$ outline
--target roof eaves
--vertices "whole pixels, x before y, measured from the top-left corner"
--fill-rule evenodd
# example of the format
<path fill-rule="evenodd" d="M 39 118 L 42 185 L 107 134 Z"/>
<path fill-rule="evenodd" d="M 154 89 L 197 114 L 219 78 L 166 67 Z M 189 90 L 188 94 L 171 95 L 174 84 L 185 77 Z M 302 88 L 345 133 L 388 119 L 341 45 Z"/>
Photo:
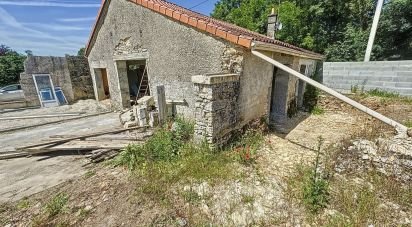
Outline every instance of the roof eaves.
<path fill-rule="evenodd" d="M 325 56 L 314 52 L 306 51 L 301 51 L 281 46 L 277 45 L 269 44 L 265 42 L 255 41 L 253 41 L 251 45 L 253 50 L 260 50 L 273 52 L 282 53 L 295 56 L 311 59 L 320 60 L 325 60 Z"/>
<path fill-rule="evenodd" d="M 97 27 L 102 15 L 102 13 L 105 7 L 109 4 L 111 0 L 102 0 L 102 4 L 97 15 L 96 19 L 91 32 L 85 49 L 85 54 L 84 52 L 85 57 L 88 57 L 90 51 L 91 45 L 92 42 L 96 32 Z"/>
<path fill-rule="evenodd" d="M 253 38 L 248 36 L 237 34 L 232 31 L 225 31 L 224 29 L 220 28 L 210 20 L 209 21 L 204 18 L 199 17 L 195 17 L 187 14 L 172 7 L 168 7 L 164 5 L 160 4 L 155 0 L 127 0 L 159 13 L 172 19 L 178 21 L 182 23 L 206 32 L 215 36 L 217 36 L 235 44 L 242 46 L 246 48 L 251 48 L 251 42 Z"/>

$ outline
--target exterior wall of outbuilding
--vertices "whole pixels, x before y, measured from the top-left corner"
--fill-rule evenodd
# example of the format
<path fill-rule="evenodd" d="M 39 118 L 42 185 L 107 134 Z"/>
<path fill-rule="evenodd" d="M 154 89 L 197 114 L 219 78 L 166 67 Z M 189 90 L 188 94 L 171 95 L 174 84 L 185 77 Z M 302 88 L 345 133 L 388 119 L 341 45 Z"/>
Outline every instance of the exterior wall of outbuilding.
<path fill-rule="evenodd" d="M 227 51 L 234 48 L 228 43 L 207 35 L 199 31 L 169 19 L 148 9 L 123 0 L 112 0 L 109 6 L 104 19 L 101 24 L 96 39 L 88 57 L 93 77 L 95 78 L 94 68 L 106 68 L 108 76 L 111 99 L 114 106 L 120 108 L 128 107 L 129 91 L 127 85 L 127 76 L 118 75 L 119 62 L 114 59 L 132 55 L 138 58 L 146 58 L 151 94 L 155 96 L 155 86 L 164 84 L 167 99 L 180 100 L 185 99 L 188 106 L 177 106 L 177 112 L 189 117 L 193 117 L 194 102 L 191 76 L 212 73 L 219 73 L 225 71 L 235 72 L 241 70 L 241 65 L 230 60 L 225 64 L 224 59 L 233 54 L 236 58 L 243 51 L 242 47 L 234 51 Z"/>
<path fill-rule="evenodd" d="M 238 117 L 237 127 L 240 127 L 257 118 L 271 115 L 271 107 L 277 100 L 271 99 L 276 89 L 272 89 L 274 68 L 271 64 L 251 54 L 250 50 L 237 46 L 176 21 L 133 3 L 122 0 L 112 0 L 107 10 L 103 11 L 102 18 L 97 26 L 97 35 L 92 44 L 88 57 L 95 86 L 95 94 L 97 94 L 96 86 L 97 76 L 94 69 L 105 68 L 108 76 L 112 105 L 119 109 L 129 106 L 129 92 L 127 78 L 127 73 L 124 72 L 126 60 L 146 60 L 151 94 L 155 96 L 156 86 L 164 84 L 166 92 L 166 99 L 173 100 L 187 100 L 187 106 L 177 106 L 177 113 L 193 119 L 196 103 L 196 96 L 194 86 L 191 80 L 192 76 L 216 73 L 239 73 L 239 91 L 237 99 Z M 290 101 L 294 99 L 296 94 L 297 79 L 287 75 L 284 88 L 277 93 L 282 95 L 285 107 L 282 111 L 287 111 Z M 299 71 L 301 58 L 289 55 L 267 52 L 267 55 Z"/>

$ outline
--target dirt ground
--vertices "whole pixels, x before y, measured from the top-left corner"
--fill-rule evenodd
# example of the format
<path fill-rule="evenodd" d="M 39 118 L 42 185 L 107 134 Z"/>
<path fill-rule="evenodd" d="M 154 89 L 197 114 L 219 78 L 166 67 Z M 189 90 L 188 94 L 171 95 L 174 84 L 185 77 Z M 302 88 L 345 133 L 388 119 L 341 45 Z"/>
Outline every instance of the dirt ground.
<path fill-rule="evenodd" d="M 15 226 L 27 226 L 46 225 L 91 226 L 185 226 L 195 218 L 199 220 L 202 225 L 211 224 L 223 226 L 247 226 L 251 225 L 276 226 L 294 226 L 309 225 L 302 216 L 303 210 L 289 203 L 285 196 L 286 179 L 298 164 L 313 163 L 315 156 L 315 152 L 320 136 L 324 141 L 324 147 L 338 143 L 343 139 L 360 135 L 377 134 L 393 135 L 394 130 L 347 106 L 332 99 L 324 98 L 320 102 L 325 110 L 324 114 L 314 115 L 303 113 L 296 117 L 298 124 L 290 126 L 290 132 L 286 134 L 270 133 L 265 136 L 265 143 L 258 152 L 257 164 L 251 168 L 240 168 L 236 171 L 244 172 L 241 179 L 210 186 L 207 182 L 198 182 L 189 186 L 201 199 L 194 204 L 178 198 L 180 192 L 176 191 L 176 199 L 173 204 L 166 206 L 158 202 L 145 198 L 138 191 L 139 181 L 125 169 L 108 165 L 93 165 L 70 180 L 38 193 L 19 201 L 3 204 L 4 209 L 0 211 L 0 224 Z M 370 98 L 362 102 L 401 122 L 412 120 L 412 105 L 401 103 L 386 103 Z M 68 196 L 67 205 L 62 213 L 47 220 L 42 220 L 45 205 L 59 193 L 63 194 Z M 178 188 L 185 188 L 189 185 L 182 185 Z"/>

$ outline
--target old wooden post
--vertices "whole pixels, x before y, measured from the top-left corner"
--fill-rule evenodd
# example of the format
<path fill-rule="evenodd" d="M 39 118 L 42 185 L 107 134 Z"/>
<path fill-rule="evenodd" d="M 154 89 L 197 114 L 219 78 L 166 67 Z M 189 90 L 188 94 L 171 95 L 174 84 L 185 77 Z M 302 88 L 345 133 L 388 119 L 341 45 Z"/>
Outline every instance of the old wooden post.
<path fill-rule="evenodd" d="M 165 89 L 163 85 L 156 87 L 157 91 L 157 100 L 159 115 L 159 122 L 160 124 L 164 124 L 167 116 L 167 110 L 165 93 Z"/>

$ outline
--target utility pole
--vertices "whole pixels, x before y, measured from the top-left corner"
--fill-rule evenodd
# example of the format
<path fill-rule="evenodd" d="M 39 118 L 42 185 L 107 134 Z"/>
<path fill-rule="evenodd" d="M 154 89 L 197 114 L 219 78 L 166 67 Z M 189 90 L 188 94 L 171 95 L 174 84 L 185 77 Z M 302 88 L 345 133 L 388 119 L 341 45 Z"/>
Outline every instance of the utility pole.
<path fill-rule="evenodd" d="M 365 62 L 369 62 L 375 38 L 378 25 L 383 5 L 384 0 L 378 0 L 378 1 L 375 14 L 374 17 L 370 35 L 365 55 L 365 59 L 364 60 Z"/>

